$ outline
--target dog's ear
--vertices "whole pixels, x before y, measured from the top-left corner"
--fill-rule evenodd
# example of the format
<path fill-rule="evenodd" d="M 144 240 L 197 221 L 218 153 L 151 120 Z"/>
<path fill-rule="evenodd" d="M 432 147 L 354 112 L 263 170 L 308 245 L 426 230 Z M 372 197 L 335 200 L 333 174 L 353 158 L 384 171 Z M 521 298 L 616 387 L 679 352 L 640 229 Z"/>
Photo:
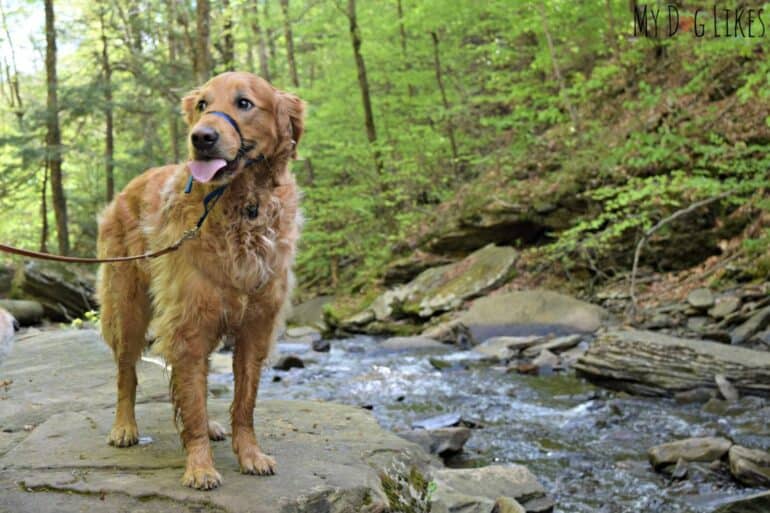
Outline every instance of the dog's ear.
<path fill-rule="evenodd" d="M 304 113 L 305 107 L 304 103 L 300 98 L 293 94 L 280 91 L 276 91 L 276 96 L 275 113 L 278 131 L 279 141 L 278 145 L 279 151 L 285 144 L 291 145 L 290 155 L 293 159 L 297 157 L 297 147 L 304 131 Z"/>
<path fill-rule="evenodd" d="M 191 91 L 181 99 L 181 108 L 183 116 L 187 124 L 190 125 L 192 122 L 200 90 L 197 88 Z"/>

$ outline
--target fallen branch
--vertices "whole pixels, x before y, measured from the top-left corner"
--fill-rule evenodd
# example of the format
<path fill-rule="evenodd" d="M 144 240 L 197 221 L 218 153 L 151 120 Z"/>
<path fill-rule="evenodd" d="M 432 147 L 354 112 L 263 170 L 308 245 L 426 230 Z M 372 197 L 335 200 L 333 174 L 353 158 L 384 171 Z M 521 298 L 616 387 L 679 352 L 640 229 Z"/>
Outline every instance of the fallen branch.
<path fill-rule="evenodd" d="M 696 210 L 701 207 L 705 206 L 725 198 L 735 192 L 730 190 L 716 196 L 696 202 L 685 208 L 676 211 L 669 216 L 661 220 L 649 229 L 645 231 L 638 243 L 635 250 L 630 282 L 630 286 L 629 295 L 631 299 L 631 315 L 635 316 L 637 302 L 635 293 L 636 285 L 636 278 L 641 251 L 644 245 L 654 233 L 667 224 Z"/>

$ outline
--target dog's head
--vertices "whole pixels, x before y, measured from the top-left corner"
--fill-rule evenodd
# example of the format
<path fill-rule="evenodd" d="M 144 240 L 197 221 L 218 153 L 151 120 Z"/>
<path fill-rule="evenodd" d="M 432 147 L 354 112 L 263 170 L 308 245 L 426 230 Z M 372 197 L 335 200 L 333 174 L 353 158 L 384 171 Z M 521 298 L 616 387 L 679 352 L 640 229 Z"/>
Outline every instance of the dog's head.
<path fill-rule="evenodd" d="M 247 163 L 263 157 L 269 160 L 296 158 L 296 150 L 304 129 L 303 117 L 304 103 L 295 95 L 277 90 L 266 81 L 255 75 L 243 72 L 226 72 L 215 77 L 183 98 L 182 109 L 189 128 L 188 143 L 191 161 L 189 167 L 194 177 L 201 182 L 215 181 L 221 183 L 228 182 L 245 169 Z M 253 168 L 262 169 L 259 165 Z"/>

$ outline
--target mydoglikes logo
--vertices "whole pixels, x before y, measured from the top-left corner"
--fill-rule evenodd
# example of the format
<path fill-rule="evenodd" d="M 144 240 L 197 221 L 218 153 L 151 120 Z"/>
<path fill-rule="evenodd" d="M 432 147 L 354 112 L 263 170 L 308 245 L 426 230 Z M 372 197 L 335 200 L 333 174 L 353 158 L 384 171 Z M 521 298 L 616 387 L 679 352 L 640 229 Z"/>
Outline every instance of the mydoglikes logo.
<path fill-rule="evenodd" d="M 664 5 L 658 4 L 638 4 L 634 2 L 633 15 L 633 35 L 637 37 L 660 38 L 689 34 L 698 38 L 708 37 L 717 38 L 763 38 L 766 34 L 766 28 L 763 8 L 741 7 L 727 8 L 716 5 L 688 10 L 673 4 Z"/>

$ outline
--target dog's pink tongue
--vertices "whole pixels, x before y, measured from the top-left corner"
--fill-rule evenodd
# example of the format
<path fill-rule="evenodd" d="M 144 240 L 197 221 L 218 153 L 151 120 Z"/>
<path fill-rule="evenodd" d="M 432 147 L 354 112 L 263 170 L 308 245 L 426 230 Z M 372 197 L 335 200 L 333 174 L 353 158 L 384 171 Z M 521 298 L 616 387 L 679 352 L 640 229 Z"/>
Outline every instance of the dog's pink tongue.
<path fill-rule="evenodd" d="M 217 171 L 226 166 L 227 162 L 223 159 L 213 159 L 208 161 L 194 160 L 189 162 L 188 166 L 193 177 L 199 182 L 204 183 L 209 181 L 213 178 Z"/>

